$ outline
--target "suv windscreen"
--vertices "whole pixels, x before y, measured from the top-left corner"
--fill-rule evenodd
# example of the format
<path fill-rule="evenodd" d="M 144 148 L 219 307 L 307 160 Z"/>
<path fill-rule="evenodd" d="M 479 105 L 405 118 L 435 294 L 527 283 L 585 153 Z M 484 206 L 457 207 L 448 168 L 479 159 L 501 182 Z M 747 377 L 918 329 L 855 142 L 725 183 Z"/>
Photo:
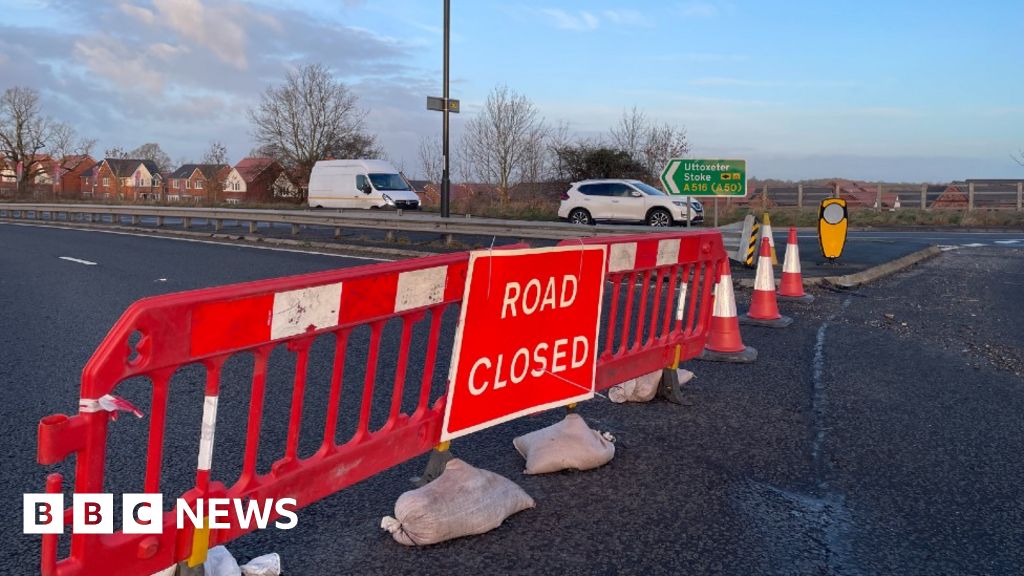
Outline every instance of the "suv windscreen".
<path fill-rule="evenodd" d="M 640 181 L 634 181 L 636 182 L 631 182 L 631 184 L 645 193 L 645 194 L 653 196 L 665 196 L 666 194 L 660 190 Z"/>
<path fill-rule="evenodd" d="M 398 174 L 376 173 L 370 173 L 369 177 L 375 189 L 379 191 L 408 191 L 410 188 L 402 177 Z"/>

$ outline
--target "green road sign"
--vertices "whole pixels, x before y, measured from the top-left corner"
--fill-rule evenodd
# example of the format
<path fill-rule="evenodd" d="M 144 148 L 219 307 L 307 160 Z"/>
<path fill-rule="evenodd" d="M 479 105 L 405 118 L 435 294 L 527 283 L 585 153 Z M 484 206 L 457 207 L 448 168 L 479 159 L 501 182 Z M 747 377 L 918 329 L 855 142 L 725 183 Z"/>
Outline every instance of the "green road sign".
<path fill-rule="evenodd" d="M 661 180 L 667 193 L 671 195 L 692 196 L 705 196 L 744 197 L 747 193 L 745 160 L 671 159 L 661 174 Z"/>

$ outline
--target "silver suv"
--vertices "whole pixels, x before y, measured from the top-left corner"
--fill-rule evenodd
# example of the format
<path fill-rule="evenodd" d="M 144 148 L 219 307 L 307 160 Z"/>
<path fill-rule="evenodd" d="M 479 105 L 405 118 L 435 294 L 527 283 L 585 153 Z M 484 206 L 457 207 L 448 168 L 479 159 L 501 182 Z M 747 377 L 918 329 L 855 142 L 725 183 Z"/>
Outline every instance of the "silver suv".
<path fill-rule="evenodd" d="M 691 224 L 703 223 L 703 207 L 699 201 L 692 198 L 688 209 L 685 197 L 671 196 L 641 181 L 620 179 L 583 180 L 573 183 L 568 191 L 562 194 L 558 215 L 561 219 L 580 224 L 591 224 L 598 221 L 640 222 L 653 226 L 669 226 L 686 222 L 689 216 Z"/>

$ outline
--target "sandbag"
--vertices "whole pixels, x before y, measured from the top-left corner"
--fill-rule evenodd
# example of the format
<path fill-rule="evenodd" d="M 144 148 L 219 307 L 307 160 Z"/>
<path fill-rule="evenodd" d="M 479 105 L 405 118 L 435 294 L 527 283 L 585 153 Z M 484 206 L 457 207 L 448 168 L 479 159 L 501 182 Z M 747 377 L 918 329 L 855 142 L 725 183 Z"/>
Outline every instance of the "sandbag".
<path fill-rule="evenodd" d="M 658 390 L 662 376 L 662 369 L 646 374 L 611 387 L 608 391 L 608 397 L 611 401 L 616 403 L 633 402 L 648 402 L 654 398 Z"/>
<path fill-rule="evenodd" d="M 602 434 L 590 428 L 578 413 L 569 413 L 561 422 L 513 439 L 514 448 L 526 459 L 525 474 L 541 474 L 570 469 L 587 470 L 599 467 L 612 460 L 615 451 L 614 444 Z"/>
<path fill-rule="evenodd" d="M 535 506 L 534 500 L 514 482 L 492 472 L 476 468 L 459 459 L 453 459 L 446 464 L 444 472 L 436 479 L 420 488 L 403 493 L 395 503 L 395 517 L 386 516 L 382 519 L 381 528 L 391 533 L 396 542 L 409 546 L 423 546 L 465 536 L 485 533 L 501 525 L 506 518 L 518 512 Z"/>
<path fill-rule="evenodd" d="M 216 546 L 208 550 L 206 559 L 203 565 L 203 572 L 205 576 L 241 576 L 241 570 L 237 562 L 228 550 L 223 546 Z"/>
<path fill-rule="evenodd" d="M 611 387 L 608 391 L 608 399 L 615 403 L 636 402 L 648 402 L 656 396 L 662 380 L 662 370 L 658 370 Z M 679 385 L 684 385 L 695 377 L 694 373 L 684 369 L 677 369 Z"/>
<path fill-rule="evenodd" d="M 242 576 L 280 576 L 281 572 L 281 563 L 280 556 L 276 553 L 271 553 L 252 559 L 240 567 Z"/>

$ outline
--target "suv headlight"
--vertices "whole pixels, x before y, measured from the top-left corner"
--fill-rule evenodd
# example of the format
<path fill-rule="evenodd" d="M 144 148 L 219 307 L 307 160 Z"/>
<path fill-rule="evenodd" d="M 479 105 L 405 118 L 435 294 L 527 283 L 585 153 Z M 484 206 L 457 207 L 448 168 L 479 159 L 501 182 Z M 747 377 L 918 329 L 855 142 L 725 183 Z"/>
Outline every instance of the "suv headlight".
<path fill-rule="evenodd" d="M 672 203 L 677 206 L 680 207 L 686 207 L 687 204 L 685 200 L 673 200 Z"/>

